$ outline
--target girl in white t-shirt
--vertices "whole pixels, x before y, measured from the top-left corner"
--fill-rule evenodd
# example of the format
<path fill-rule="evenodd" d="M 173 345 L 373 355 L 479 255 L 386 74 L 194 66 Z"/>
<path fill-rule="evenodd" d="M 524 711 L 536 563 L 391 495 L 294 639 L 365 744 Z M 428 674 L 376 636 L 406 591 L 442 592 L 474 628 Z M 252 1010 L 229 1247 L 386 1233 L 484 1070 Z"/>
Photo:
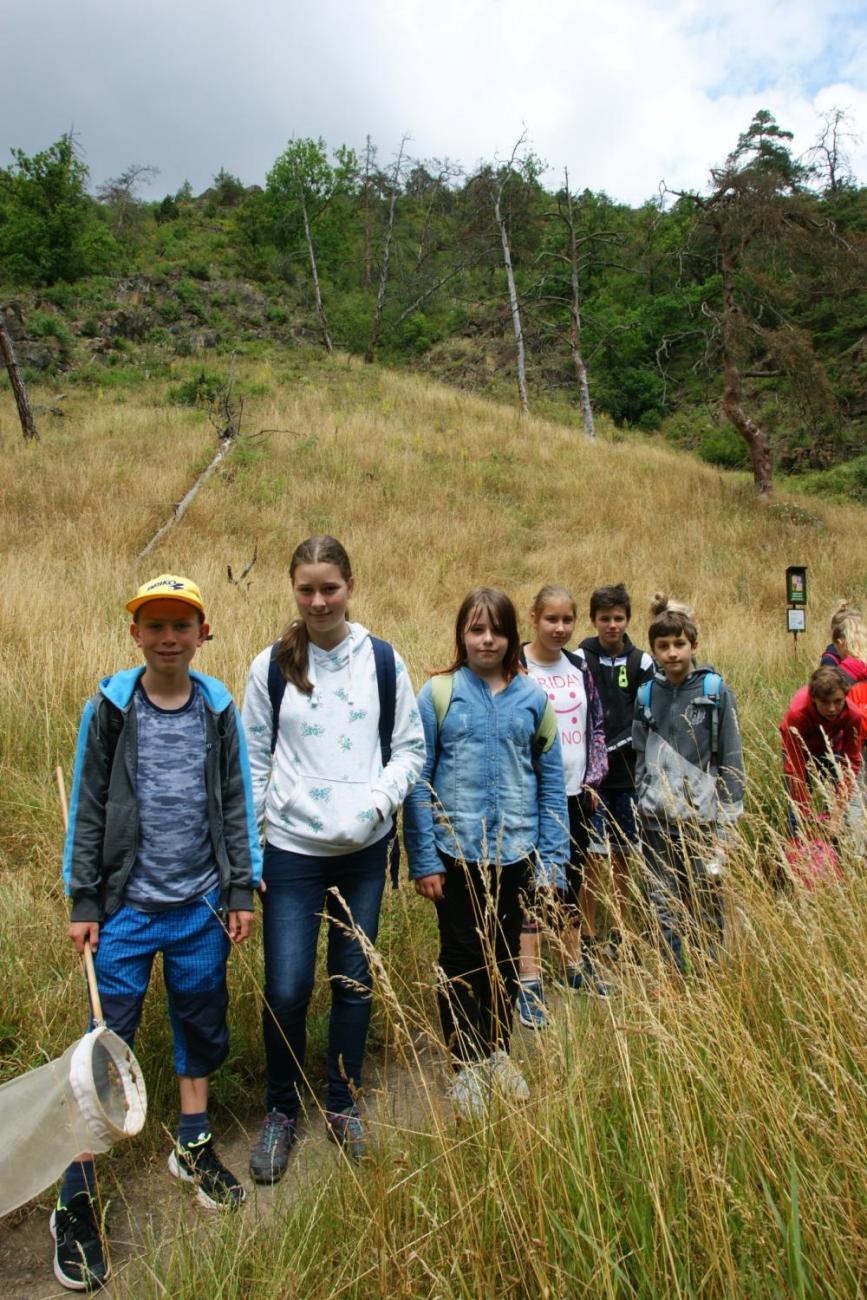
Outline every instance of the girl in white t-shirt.
<path fill-rule="evenodd" d="M 571 850 L 565 889 L 560 894 L 567 920 L 563 940 L 567 963 L 565 981 L 569 988 L 606 995 L 607 988 L 600 980 L 587 953 L 582 958 L 579 904 L 585 858 L 590 836 L 590 818 L 596 805 L 596 789 L 607 773 L 608 762 L 602 708 L 593 678 L 585 662 L 565 649 L 575 630 L 576 604 L 569 590 L 548 584 L 539 591 L 532 602 L 530 617 L 534 637 L 521 651 L 529 674 L 545 692 L 557 717 L 566 782 Z M 520 984 L 518 1011 L 521 1023 L 530 1028 L 545 1028 L 548 1022 L 542 985 L 539 922 L 526 912 L 521 935 Z"/>

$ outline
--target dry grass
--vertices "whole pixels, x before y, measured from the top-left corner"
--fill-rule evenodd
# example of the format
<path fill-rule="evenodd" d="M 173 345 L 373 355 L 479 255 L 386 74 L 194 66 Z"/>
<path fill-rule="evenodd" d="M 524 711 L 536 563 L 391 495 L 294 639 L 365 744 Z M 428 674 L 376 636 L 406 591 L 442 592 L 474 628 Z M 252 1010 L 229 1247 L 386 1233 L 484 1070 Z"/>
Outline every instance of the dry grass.
<path fill-rule="evenodd" d="M 286 567 L 295 542 L 314 532 L 334 532 L 352 555 L 359 587 L 353 615 L 399 646 L 417 686 L 448 658 L 454 613 L 466 589 L 481 582 L 504 586 L 524 611 L 544 581 L 568 584 L 583 607 L 594 584 L 625 580 L 633 595 L 635 640 L 642 644 L 648 598 L 660 587 L 696 605 L 704 656 L 733 684 L 740 703 L 751 789 L 747 832 L 731 869 L 740 940 L 719 971 L 678 991 L 657 978 L 648 952 L 609 1005 L 562 1001 L 554 1036 L 524 1046 L 535 1100 L 519 1117 L 504 1111 L 474 1132 L 455 1131 L 436 1109 L 427 1033 L 434 952 L 430 911 L 406 891 L 387 903 L 381 940 L 376 1035 L 422 1084 L 413 1124 L 384 1125 L 378 1157 L 362 1174 L 336 1173 L 278 1220 L 221 1223 L 204 1252 L 194 1235 L 160 1242 L 155 1264 L 130 1279 L 129 1295 L 284 1297 L 297 1295 L 504 1296 L 857 1295 L 867 1284 L 864 994 L 867 918 L 861 863 L 850 862 L 850 881 L 813 900 L 781 898 L 764 883 L 781 828 L 775 727 L 788 696 L 816 661 L 836 597 L 864 600 L 863 510 L 789 499 L 768 511 L 755 504 L 748 483 L 641 440 L 606 433 L 592 446 L 574 432 L 425 382 L 341 361 L 300 369 L 291 358 L 240 372 L 280 395 L 250 403 L 249 424 L 286 430 L 239 446 L 142 572 L 133 558 L 211 454 L 213 431 L 200 413 L 166 407 L 156 386 L 126 396 L 73 393 L 64 422 L 46 426 L 38 448 L 20 443 L 8 394 L 0 402 L 3 439 L 0 706 L 0 1065 L 7 1076 L 62 1049 L 80 1028 L 79 978 L 65 937 L 58 869 L 61 829 L 52 778 L 58 760 L 69 770 L 80 705 L 101 675 L 136 661 L 122 606 L 139 582 L 159 570 L 186 572 L 203 587 L 215 638 L 196 660 L 241 695 L 248 663 L 292 614 Z M 256 946 L 234 969 L 236 1063 L 216 1084 L 223 1111 L 256 1103 L 258 971 Z M 171 1123 L 173 1106 L 162 1009 L 152 1005 L 141 1040 L 156 1118 Z M 784 630 L 784 569 L 789 562 L 809 565 L 811 626 L 796 655 Z M 256 544 L 259 556 L 247 591 L 227 582 L 250 558 Z"/>

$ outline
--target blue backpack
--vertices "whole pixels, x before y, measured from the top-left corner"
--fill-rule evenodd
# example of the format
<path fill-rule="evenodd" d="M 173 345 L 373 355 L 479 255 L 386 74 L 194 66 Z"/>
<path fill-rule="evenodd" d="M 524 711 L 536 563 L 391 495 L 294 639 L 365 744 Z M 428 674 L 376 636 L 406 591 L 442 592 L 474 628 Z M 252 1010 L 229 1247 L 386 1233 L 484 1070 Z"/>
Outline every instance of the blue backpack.
<path fill-rule="evenodd" d="M 389 763 L 392 753 L 392 742 L 396 709 L 396 665 L 394 649 L 389 643 L 371 635 L 370 639 L 373 649 L 379 700 L 379 739 L 383 769 Z M 268 672 L 268 691 L 272 712 L 271 753 L 275 751 L 278 733 L 280 709 L 287 682 L 277 662 L 281 639 L 272 644 Z M 397 835 L 397 812 L 390 835 L 391 844 L 389 858 L 392 886 L 398 888 L 400 858 L 400 847 Z"/>
<path fill-rule="evenodd" d="M 711 707 L 710 723 L 711 729 L 711 753 L 710 760 L 713 767 L 718 766 L 719 742 L 719 712 L 721 705 L 722 678 L 717 672 L 707 671 L 704 676 L 704 695 L 693 702 L 709 703 Z M 649 728 L 655 728 L 655 721 L 652 714 L 651 701 L 653 678 L 640 685 L 636 698 L 638 704 L 642 710 L 644 721 Z"/>

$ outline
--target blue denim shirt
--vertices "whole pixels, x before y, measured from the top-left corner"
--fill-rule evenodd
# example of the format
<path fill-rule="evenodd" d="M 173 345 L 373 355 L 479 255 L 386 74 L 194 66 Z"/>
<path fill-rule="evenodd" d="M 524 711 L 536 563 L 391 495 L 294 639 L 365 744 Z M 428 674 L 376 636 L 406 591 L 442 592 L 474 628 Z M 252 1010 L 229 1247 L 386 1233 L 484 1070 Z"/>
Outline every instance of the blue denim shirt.
<path fill-rule="evenodd" d="M 521 674 L 495 695 L 483 679 L 464 666 L 455 673 L 451 700 L 439 733 L 429 682 L 422 689 L 417 699 L 426 741 L 426 758 L 419 780 L 404 803 L 404 835 L 411 879 L 444 871 L 438 852 L 472 861 L 494 860 L 506 866 L 533 856 L 537 863 L 537 880 L 555 884 L 569 858 L 568 812 L 559 737 L 533 766 L 532 743 L 547 705 L 547 696 L 533 680 Z"/>

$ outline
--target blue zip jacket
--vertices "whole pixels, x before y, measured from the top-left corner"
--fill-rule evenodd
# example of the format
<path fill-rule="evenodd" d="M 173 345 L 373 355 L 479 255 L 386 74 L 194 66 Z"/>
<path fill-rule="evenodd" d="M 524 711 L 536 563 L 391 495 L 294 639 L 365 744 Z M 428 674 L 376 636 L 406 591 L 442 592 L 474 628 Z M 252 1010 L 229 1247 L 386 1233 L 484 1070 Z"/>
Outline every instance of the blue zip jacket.
<path fill-rule="evenodd" d="M 438 852 L 470 861 L 496 861 L 504 865 L 535 858 L 539 882 L 556 883 L 569 859 L 568 813 L 559 737 L 533 764 L 533 742 L 547 704 L 547 696 L 531 678 L 520 674 L 495 695 L 484 680 L 464 666 L 454 674 L 451 701 L 439 732 L 429 682 L 422 689 L 417 699 L 426 741 L 426 759 L 419 779 L 404 803 L 404 837 L 411 879 L 444 871 Z"/>
<path fill-rule="evenodd" d="M 99 692 L 86 703 L 79 730 L 63 864 L 66 891 L 72 901 L 71 920 L 100 922 L 119 908 L 137 850 L 138 804 L 135 783 L 138 755 L 136 717 L 132 703 L 136 685 L 144 670 L 144 666 L 123 671 L 101 680 Z M 253 893 L 261 879 L 262 857 L 254 811 L 246 743 L 240 717 L 227 688 L 216 679 L 191 670 L 190 677 L 200 687 L 205 705 L 206 735 L 205 773 L 210 834 L 220 878 L 222 905 L 229 910 L 253 910 Z"/>

